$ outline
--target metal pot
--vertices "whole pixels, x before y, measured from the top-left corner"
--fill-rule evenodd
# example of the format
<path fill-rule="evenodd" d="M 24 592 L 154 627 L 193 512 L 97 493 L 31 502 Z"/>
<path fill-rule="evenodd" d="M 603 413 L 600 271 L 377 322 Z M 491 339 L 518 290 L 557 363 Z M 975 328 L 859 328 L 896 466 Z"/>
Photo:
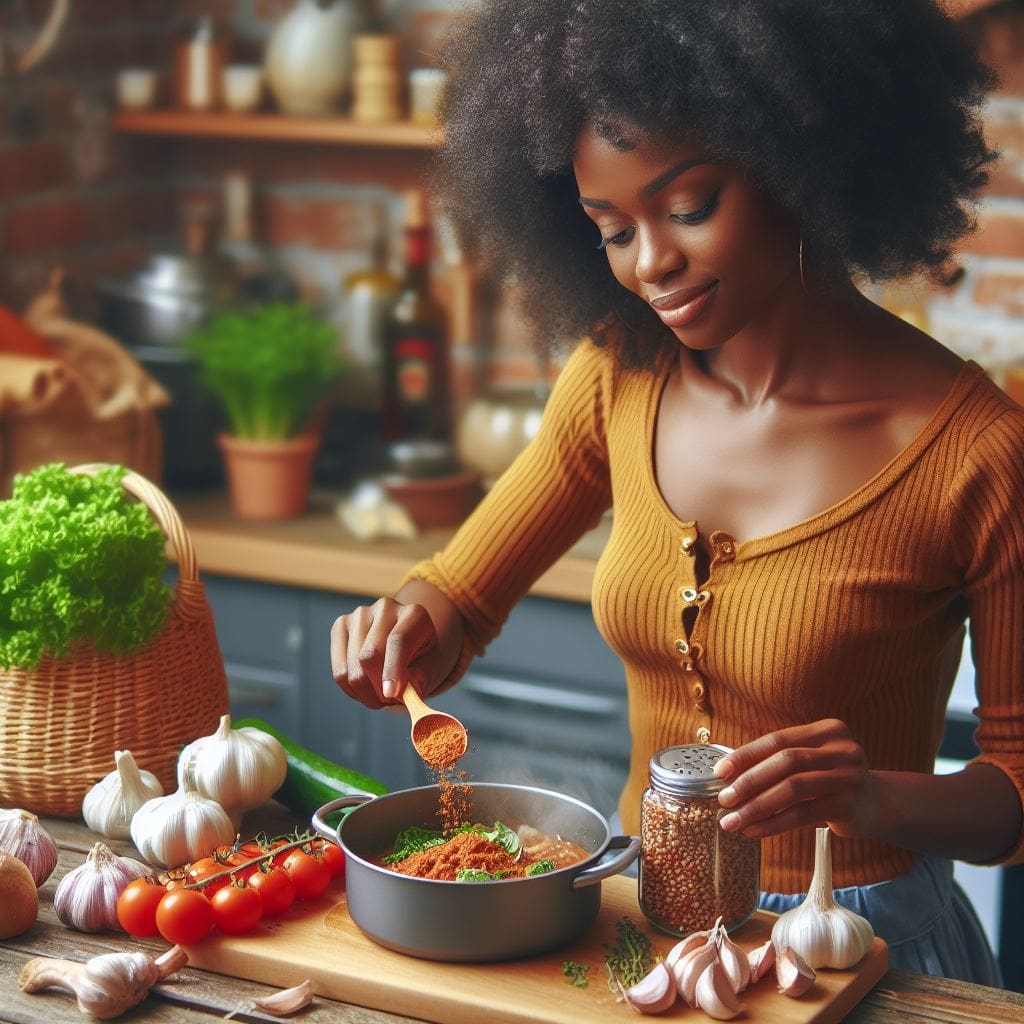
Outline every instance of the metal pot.
<path fill-rule="evenodd" d="M 379 797 L 357 796 L 340 798 L 319 808 L 311 820 L 316 832 L 339 843 L 346 856 L 347 907 L 355 923 L 373 942 L 409 955 L 440 961 L 478 962 L 517 959 L 557 948 L 577 938 L 595 921 L 600 905 L 600 881 L 625 869 L 639 855 L 640 837 L 611 836 L 607 820 L 592 807 L 574 798 L 534 787 L 475 782 L 470 786 L 468 820 L 489 824 L 499 820 L 512 828 L 526 823 L 547 834 L 576 842 L 591 854 L 578 864 L 533 877 L 474 883 L 423 879 L 397 874 L 375 863 L 402 829 L 414 825 L 440 829 L 438 785 L 400 791 Z M 325 823 L 325 815 L 343 808 L 353 808 L 336 830 Z"/>

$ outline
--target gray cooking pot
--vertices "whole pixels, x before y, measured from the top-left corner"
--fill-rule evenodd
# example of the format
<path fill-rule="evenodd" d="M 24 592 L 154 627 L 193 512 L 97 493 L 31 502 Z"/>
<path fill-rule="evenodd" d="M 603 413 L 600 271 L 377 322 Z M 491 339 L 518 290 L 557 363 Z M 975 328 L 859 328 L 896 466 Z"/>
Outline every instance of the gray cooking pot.
<path fill-rule="evenodd" d="M 415 825 L 440 829 L 439 786 L 430 786 L 373 797 L 368 795 L 338 798 L 318 809 L 311 820 L 319 835 L 338 842 L 346 855 L 347 908 L 354 922 L 373 942 L 409 955 L 441 961 L 479 962 L 515 959 L 558 948 L 579 936 L 595 921 L 600 905 L 600 881 L 623 870 L 638 857 L 640 838 L 611 835 L 607 820 L 592 807 L 574 798 L 533 787 L 475 782 L 470 787 L 468 820 L 490 824 L 498 820 L 513 828 L 526 823 L 547 834 L 575 842 L 590 853 L 578 864 L 529 878 L 471 883 L 422 879 L 397 874 L 373 862 L 385 852 L 402 829 Z M 353 808 L 336 830 L 324 821 L 326 814 L 345 808 Z"/>

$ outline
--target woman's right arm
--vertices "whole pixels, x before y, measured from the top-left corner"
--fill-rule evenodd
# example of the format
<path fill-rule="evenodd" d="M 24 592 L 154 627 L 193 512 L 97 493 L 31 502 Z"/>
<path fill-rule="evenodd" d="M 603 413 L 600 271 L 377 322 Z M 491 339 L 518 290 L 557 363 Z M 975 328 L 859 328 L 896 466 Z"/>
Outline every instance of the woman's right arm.
<path fill-rule="evenodd" d="M 362 606 L 336 620 L 331 631 L 331 658 L 334 677 L 340 688 L 351 697 L 371 708 L 379 708 L 397 699 L 405 685 L 413 685 L 418 692 L 428 694 L 434 691 L 453 669 L 462 648 L 463 620 L 455 605 L 438 589 L 426 581 L 411 580 L 400 588 L 393 598 L 381 598 L 372 605 Z"/>

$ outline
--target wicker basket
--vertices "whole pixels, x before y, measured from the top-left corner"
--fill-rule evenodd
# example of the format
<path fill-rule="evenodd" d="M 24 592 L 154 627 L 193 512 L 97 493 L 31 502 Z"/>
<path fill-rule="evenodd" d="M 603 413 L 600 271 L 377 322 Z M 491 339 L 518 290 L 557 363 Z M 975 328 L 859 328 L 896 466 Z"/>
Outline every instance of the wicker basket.
<path fill-rule="evenodd" d="M 145 503 L 164 532 L 178 564 L 179 576 L 165 627 L 157 637 L 134 655 L 119 657 L 83 649 L 63 659 L 45 658 L 34 671 L 0 668 L 0 806 L 25 808 L 39 814 L 76 818 L 88 789 L 114 768 L 114 750 L 130 749 L 140 767 L 155 773 L 167 793 L 176 789 L 176 760 L 183 744 L 215 731 L 221 715 L 228 713 L 227 683 L 213 618 L 198 572 L 193 544 L 176 509 L 162 492 L 145 478 L 129 471 L 123 478 L 124 490 Z M 72 472 L 94 472 L 101 464 L 77 466 Z"/>

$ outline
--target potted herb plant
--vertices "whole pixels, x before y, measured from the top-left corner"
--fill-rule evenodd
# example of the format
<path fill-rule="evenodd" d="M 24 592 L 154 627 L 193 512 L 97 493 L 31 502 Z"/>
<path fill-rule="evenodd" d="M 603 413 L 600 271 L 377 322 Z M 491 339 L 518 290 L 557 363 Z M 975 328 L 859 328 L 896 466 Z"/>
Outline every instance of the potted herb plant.
<path fill-rule="evenodd" d="M 314 420 L 317 406 L 342 368 L 338 355 L 338 331 L 300 302 L 279 302 L 257 308 L 234 310 L 219 315 L 185 339 L 184 346 L 198 362 L 200 382 L 222 403 L 231 429 L 217 439 L 225 459 L 233 508 L 240 517 L 263 520 L 287 519 L 301 514 L 307 506 L 313 462 L 321 441 Z"/>

